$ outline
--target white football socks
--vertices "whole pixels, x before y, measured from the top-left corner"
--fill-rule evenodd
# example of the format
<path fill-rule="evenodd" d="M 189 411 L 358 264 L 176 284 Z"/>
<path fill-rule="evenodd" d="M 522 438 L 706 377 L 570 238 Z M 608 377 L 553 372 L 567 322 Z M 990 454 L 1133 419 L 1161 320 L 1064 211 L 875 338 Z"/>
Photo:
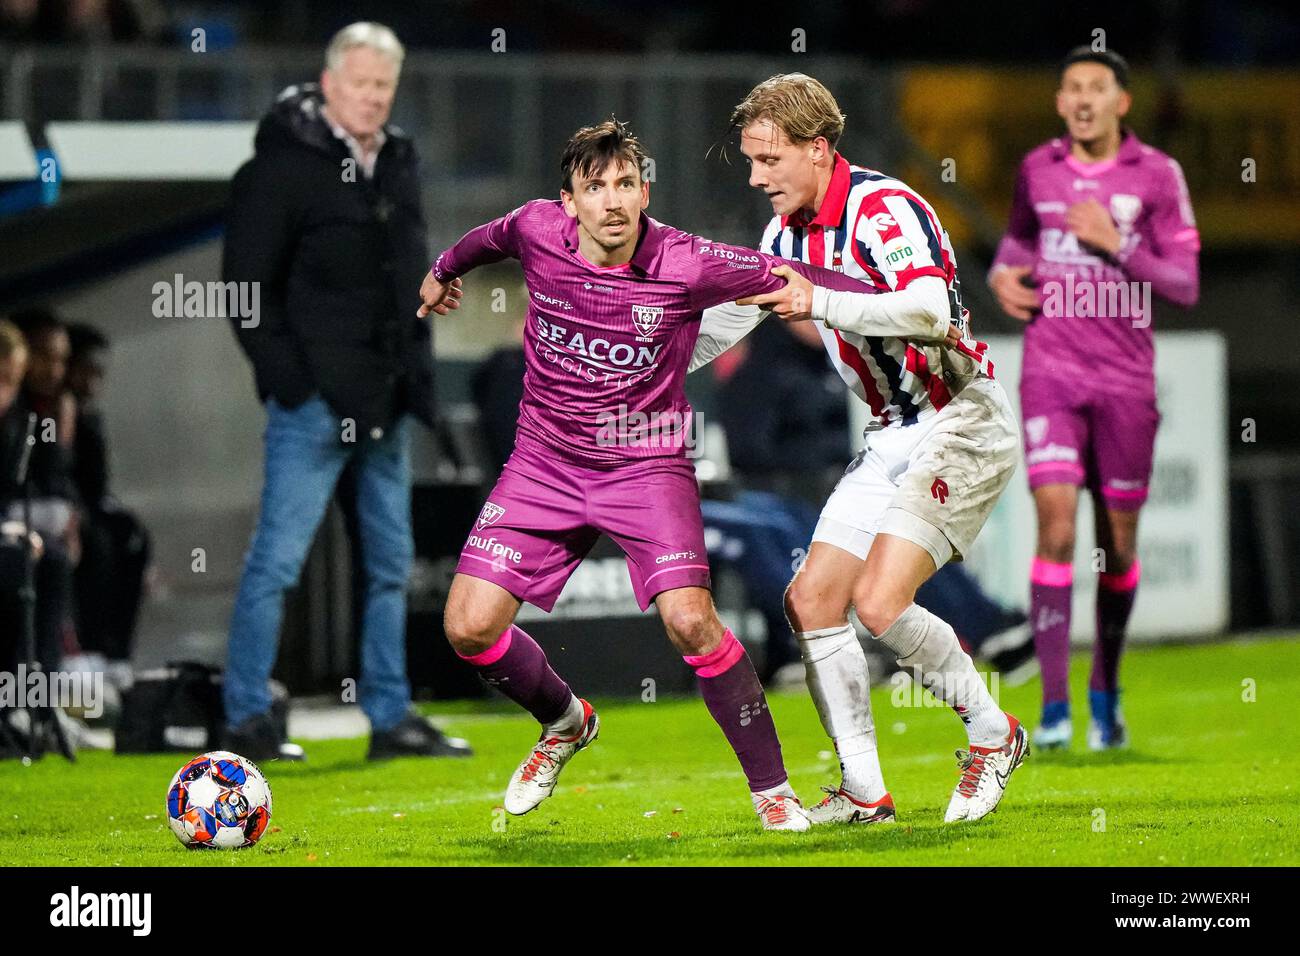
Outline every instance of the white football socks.
<path fill-rule="evenodd" d="M 993 699 L 970 658 L 961 648 L 954 631 L 946 622 L 915 604 L 911 604 L 877 639 L 897 655 L 899 665 L 910 670 L 928 690 L 955 710 L 965 723 L 970 744 L 983 747 L 996 747 L 1005 743 L 1010 731 L 1006 716 Z"/>
<path fill-rule="evenodd" d="M 571 695 L 569 704 L 565 712 L 556 720 L 544 726 L 544 735 L 549 736 L 573 736 L 582 730 L 584 709 L 582 703 L 575 695 Z"/>
<path fill-rule="evenodd" d="M 846 623 L 840 626 L 796 633 L 805 668 L 807 684 L 825 731 L 833 740 L 841 764 L 843 788 L 859 798 L 872 802 L 883 796 L 886 791 L 880 766 L 870 700 L 870 682 L 867 661 L 852 625 Z"/>

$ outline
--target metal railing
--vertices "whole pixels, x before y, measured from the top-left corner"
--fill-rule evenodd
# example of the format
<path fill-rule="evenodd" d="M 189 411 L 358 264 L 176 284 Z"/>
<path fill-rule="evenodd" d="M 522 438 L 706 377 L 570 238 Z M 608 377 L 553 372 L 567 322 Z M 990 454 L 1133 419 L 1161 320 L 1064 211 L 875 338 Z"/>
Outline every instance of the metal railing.
<path fill-rule="evenodd" d="M 760 200 L 745 190 L 742 174 L 704 161 L 709 149 L 723 139 L 730 109 L 756 81 L 781 70 L 798 69 L 818 76 L 835 92 L 850 122 L 841 148 L 856 162 L 885 168 L 950 206 L 947 224 L 956 241 L 987 249 L 1001 221 L 1016 166 L 1025 150 L 1060 130 L 1050 108 L 1051 70 L 1021 71 L 988 67 L 879 67 L 846 57 L 731 55 L 554 55 L 420 50 L 408 54 L 393 118 L 414 135 L 425 162 L 434 241 L 446 242 L 458 234 L 448 223 L 478 222 L 528 197 L 555 194 L 557 152 L 574 128 L 614 113 L 631 121 L 656 158 L 657 216 L 726 241 L 751 242 L 767 216 Z M 1259 70 L 1244 74 L 1202 70 L 1179 75 L 1176 88 L 1150 73 L 1135 78 L 1134 122 L 1147 139 L 1168 149 L 1185 167 L 1206 244 L 1257 244 L 1300 241 L 1300 120 L 1291 105 L 1300 93 L 1300 73 Z M 52 120 L 254 120 L 263 114 L 283 87 L 317 78 L 324 52 L 316 48 L 251 46 L 202 53 L 142 46 L 0 47 L 0 117 L 39 124 Z M 934 181 L 944 159 L 963 171 L 955 180 Z"/>
<path fill-rule="evenodd" d="M 731 109 L 755 83 L 783 67 L 769 58 L 754 56 L 562 56 L 420 51 L 406 56 L 393 121 L 413 135 L 422 160 L 431 243 L 451 242 L 468 226 L 537 196 L 558 194 L 558 153 L 574 129 L 613 114 L 630 121 L 654 157 L 652 211 L 656 218 L 727 241 L 754 243 L 770 212 L 747 185 L 733 145 L 730 168 L 717 159 Z M 315 49 L 250 47 L 208 53 L 114 45 L 81 49 L 0 47 L 0 107 L 4 117 L 37 125 L 53 120 L 252 120 L 261 117 L 284 87 L 319 78 L 323 52 Z M 843 147 L 857 162 L 887 166 L 901 151 L 888 72 L 845 58 L 806 59 L 799 65 L 834 89 L 851 122 Z"/>

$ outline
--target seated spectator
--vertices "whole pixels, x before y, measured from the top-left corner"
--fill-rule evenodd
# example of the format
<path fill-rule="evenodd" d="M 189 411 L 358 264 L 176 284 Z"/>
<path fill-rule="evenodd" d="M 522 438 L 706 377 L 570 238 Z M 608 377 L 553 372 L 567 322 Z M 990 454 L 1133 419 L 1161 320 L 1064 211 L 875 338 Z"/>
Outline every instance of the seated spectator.
<path fill-rule="evenodd" d="M 13 426 L 25 428 L 25 414 L 30 411 L 37 415 L 36 441 L 31 456 L 30 474 L 32 509 L 32 527 L 44 540 L 47 559 L 61 563 L 61 571 L 43 592 L 38 585 L 38 607 L 48 603 L 51 609 L 57 608 L 60 618 L 46 622 L 49 633 L 42 632 L 42 639 L 50 641 L 57 661 L 66 649 L 76 650 L 75 629 L 70 616 L 72 570 L 81 558 L 79 503 L 70 472 L 75 438 L 76 403 L 65 387 L 66 365 L 71 346 L 63 323 L 48 309 L 35 309 L 16 313 L 12 319 L 26 340 L 28 362 L 19 399 L 22 419 Z M 7 515 L 12 519 L 20 518 L 20 503 L 16 495 Z"/>
<path fill-rule="evenodd" d="M 471 396 L 479 412 L 484 441 L 491 459 L 490 465 L 499 472 L 514 449 L 517 420 L 523 395 L 524 355 L 522 344 L 523 327 L 521 322 L 516 324 L 516 337 L 493 351 L 474 371 L 471 380 Z"/>
<path fill-rule="evenodd" d="M 727 433 L 730 461 L 744 486 L 803 499 L 819 511 L 852 454 L 849 448 L 849 422 L 843 382 L 830 366 L 814 324 L 764 321 L 746 338 L 747 353 L 719 386 L 717 414 Z"/>
<path fill-rule="evenodd" d="M 104 382 L 109 341 L 99 330 L 84 324 L 70 324 L 67 329 L 71 347 L 65 383 L 76 404 L 72 478 L 81 502 L 81 558 L 75 576 L 77 634 L 82 651 L 93 659 L 89 670 L 104 669 L 110 680 L 119 687 L 129 682 L 131 649 L 150 557 L 150 538 L 140 520 L 113 497 L 110 490 L 107 439 L 98 400 Z"/>
<path fill-rule="evenodd" d="M 783 683 L 802 674 L 798 649 L 785 617 L 784 592 L 812 536 L 820 505 L 842 472 L 848 444 L 848 413 L 841 382 L 826 361 L 817 333 L 810 323 L 792 324 L 764 321 L 738 346 L 709 367 L 716 381 L 715 414 L 727 433 L 728 456 L 741 490 L 723 502 L 706 498 L 700 502 L 711 564 L 730 566 L 743 580 L 749 600 L 764 618 L 767 635 L 761 676 L 765 683 Z"/>
<path fill-rule="evenodd" d="M 60 533 L 62 526 L 50 499 L 39 497 L 46 489 L 57 486 L 62 457 L 58 443 L 39 441 L 32 446 L 27 468 L 33 498 L 31 527 L 24 522 L 23 487 L 19 480 L 20 463 L 25 449 L 30 405 L 22 387 L 32 351 L 16 325 L 0 319 L 0 669 L 15 673 L 18 663 L 33 657 L 47 673 L 59 668 L 62 655 L 62 642 L 69 598 L 72 561 Z M 35 564 L 34 634 L 28 634 L 23 594 L 29 551 Z M 33 715 L 37 727 L 51 725 L 52 710 Z M 0 720 L 8 730 L 9 714 L 0 714 Z M 48 537 L 39 527 L 55 528 Z"/>
<path fill-rule="evenodd" d="M 27 341 L 28 363 L 20 396 L 27 409 L 38 414 L 37 447 L 44 451 L 34 456 L 33 479 L 33 497 L 36 503 L 33 520 L 36 530 L 63 543 L 74 565 L 80 558 L 79 505 L 71 473 L 75 442 L 76 402 L 66 388 L 67 361 L 70 354 L 70 341 L 64 324 L 48 309 L 32 309 L 13 314 L 12 320 Z"/>
<path fill-rule="evenodd" d="M 14 606 L 23 577 L 24 535 L 25 528 L 20 517 L 9 519 L 10 506 L 21 499 L 21 489 L 18 483 L 19 462 L 25 436 L 26 411 L 20 400 L 21 387 L 28 360 L 28 351 L 25 340 L 17 328 L 7 321 L 0 319 L 0 643 L 0 671 L 13 672 L 20 649 L 16 640 L 21 630 Z M 39 547 L 41 537 L 33 532 L 30 536 L 31 547 Z"/>

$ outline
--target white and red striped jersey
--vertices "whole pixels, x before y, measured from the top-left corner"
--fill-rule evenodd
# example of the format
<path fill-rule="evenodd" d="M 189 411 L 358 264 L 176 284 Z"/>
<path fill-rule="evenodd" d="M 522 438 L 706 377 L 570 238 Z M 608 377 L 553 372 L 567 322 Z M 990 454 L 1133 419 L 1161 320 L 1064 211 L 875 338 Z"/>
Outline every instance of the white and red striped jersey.
<path fill-rule="evenodd" d="M 955 252 L 930 203 L 902 182 L 880 172 L 854 166 L 836 153 L 830 186 L 817 214 L 809 220 L 801 214 L 774 217 L 764 232 L 760 251 L 836 270 L 870 283 L 883 291 L 898 291 L 920 276 L 940 276 L 947 282 L 952 318 L 962 329 L 963 339 L 955 348 L 898 338 L 865 336 L 816 324 L 835 369 L 883 427 L 902 427 L 926 418 L 942 407 L 974 377 L 994 375 L 986 344 L 969 338 L 968 312 L 962 307 Z"/>

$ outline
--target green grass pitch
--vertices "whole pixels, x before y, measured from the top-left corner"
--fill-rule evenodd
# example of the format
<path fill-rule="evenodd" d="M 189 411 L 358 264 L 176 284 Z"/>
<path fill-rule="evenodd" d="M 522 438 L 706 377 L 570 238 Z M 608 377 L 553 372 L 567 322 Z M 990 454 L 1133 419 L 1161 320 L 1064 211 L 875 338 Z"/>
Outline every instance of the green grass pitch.
<path fill-rule="evenodd" d="M 534 738 L 536 725 L 504 703 L 436 708 L 447 729 L 470 738 L 478 754 L 468 760 L 402 760 L 374 766 L 364 762 L 365 739 L 310 743 L 308 764 L 264 766 L 274 791 L 273 828 L 256 847 L 232 853 L 186 851 L 168 830 L 163 807 L 165 788 L 184 755 L 117 758 L 107 753 L 85 752 L 75 766 L 51 757 L 26 768 L 12 761 L 0 765 L 0 862 L 7 865 L 284 866 L 377 865 L 1294 865 L 1300 862 L 1300 737 L 1295 718 L 1300 692 L 1300 644 L 1293 640 L 1240 640 L 1212 645 L 1132 648 L 1124 663 L 1125 707 L 1134 746 L 1126 752 L 1095 755 L 1085 749 L 1087 660 L 1074 657 L 1075 742 L 1070 753 L 1033 753 L 1014 777 L 998 812 L 975 824 L 945 826 L 939 821 L 957 776 L 953 750 L 965 742 L 960 723 L 942 707 L 899 706 L 889 685 L 876 690 L 873 700 L 885 775 L 900 812 L 898 825 L 819 828 L 806 834 L 761 833 L 735 760 L 698 699 L 595 703 L 602 715 L 602 737 L 567 768 L 554 797 L 526 817 L 508 819 L 498 807 L 507 778 Z M 806 802 L 839 776 L 811 702 L 802 691 L 770 695 L 793 784 Z M 1039 685 L 1000 690 L 1003 707 L 1036 725 Z"/>

